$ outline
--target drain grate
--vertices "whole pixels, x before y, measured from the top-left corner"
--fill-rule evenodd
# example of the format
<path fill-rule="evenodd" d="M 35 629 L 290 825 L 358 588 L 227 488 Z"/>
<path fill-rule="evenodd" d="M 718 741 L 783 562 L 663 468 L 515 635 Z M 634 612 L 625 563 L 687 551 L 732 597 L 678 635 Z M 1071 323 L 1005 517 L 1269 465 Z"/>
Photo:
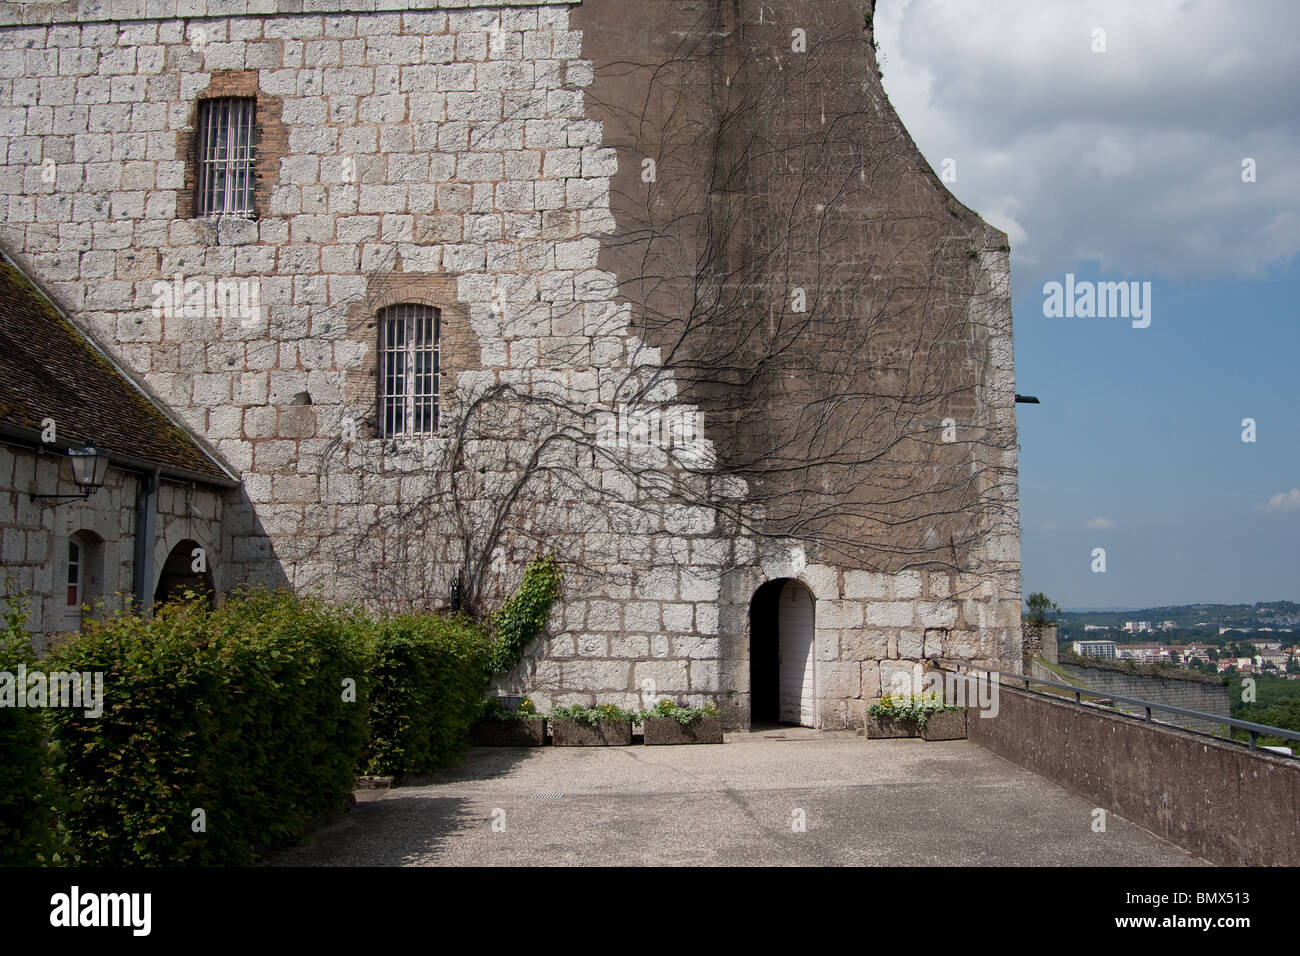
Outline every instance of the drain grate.
<path fill-rule="evenodd" d="M 562 793 L 537 793 L 533 795 L 532 799 L 558 799 L 564 796 Z"/>

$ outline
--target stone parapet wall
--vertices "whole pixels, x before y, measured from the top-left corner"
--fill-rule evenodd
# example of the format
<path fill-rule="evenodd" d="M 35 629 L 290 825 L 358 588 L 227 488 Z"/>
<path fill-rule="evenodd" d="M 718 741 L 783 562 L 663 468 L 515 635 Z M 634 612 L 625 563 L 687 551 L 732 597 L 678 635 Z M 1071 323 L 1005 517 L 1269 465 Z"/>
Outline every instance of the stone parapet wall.
<path fill-rule="evenodd" d="M 1020 691 L 1001 685 L 996 717 L 984 717 L 977 708 L 968 708 L 968 739 L 1056 783 L 1106 811 L 1152 831 L 1201 858 L 1227 866 L 1294 866 L 1300 863 L 1300 762 L 1086 707 Z M 1094 816 L 1083 812 L 1077 822 L 1082 839 L 1105 839 L 1107 835 L 1093 830 Z"/>
<path fill-rule="evenodd" d="M 1216 681 L 1199 680 L 1197 675 L 1182 679 L 1176 672 L 1166 675 L 1127 673 L 1112 667 L 1098 667 L 1067 661 L 1059 665 L 1069 674 L 1100 693 L 1120 695 L 1206 713 L 1231 716 L 1228 687 Z M 1219 733 L 1224 725 L 1214 722 L 1157 711 L 1152 714 L 1154 719 L 1205 733 Z M 1144 713 L 1144 709 L 1116 701 L 1115 708 L 1132 713 Z"/>

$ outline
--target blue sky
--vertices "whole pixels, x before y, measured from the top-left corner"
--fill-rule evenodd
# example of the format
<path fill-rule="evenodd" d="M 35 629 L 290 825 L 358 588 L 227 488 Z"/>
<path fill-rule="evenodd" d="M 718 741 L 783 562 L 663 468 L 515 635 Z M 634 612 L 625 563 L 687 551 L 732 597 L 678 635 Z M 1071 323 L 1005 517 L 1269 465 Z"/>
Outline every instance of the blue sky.
<path fill-rule="evenodd" d="M 1140 607 L 1167 604 L 1300 600 L 1300 166 L 1300 19 L 1291 0 L 1226 3 L 1153 0 L 1142 4 L 1040 0 L 880 0 L 875 21 L 887 94 L 932 167 L 955 159 L 954 194 L 1010 236 L 1018 392 L 1038 396 L 1044 404 L 1018 406 L 1024 590 L 1045 592 L 1063 607 Z M 1043 284 L 1077 280 L 1151 282 L 1151 324 L 1139 330 L 1124 318 L 1045 318 Z M 1092 572 L 1093 548 L 1106 549 L 1106 573 Z M 1244 418 L 1256 421 L 1256 442 L 1242 442 Z M 1254 159 L 1256 182 L 1241 181 L 1244 158 Z M 1103 29 L 1105 51 L 1093 50 Z"/>

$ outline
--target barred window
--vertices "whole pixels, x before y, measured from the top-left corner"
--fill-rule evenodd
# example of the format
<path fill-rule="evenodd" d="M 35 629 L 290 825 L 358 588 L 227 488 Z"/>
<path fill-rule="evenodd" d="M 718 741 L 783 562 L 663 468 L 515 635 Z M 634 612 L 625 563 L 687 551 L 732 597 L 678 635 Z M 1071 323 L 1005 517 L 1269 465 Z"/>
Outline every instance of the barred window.
<path fill-rule="evenodd" d="M 254 134 L 255 98 L 218 98 L 204 100 L 199 103 L 198 125 L 197 214 L 203 217 L 223 216 L 252 217 L 254 212 Z"/>
<path fill-rule="evenodd" d="M 404 304 L 386 308 L 379 313 L 380 352 L 379 415 L 383 437 L 409 437 L 435 434 L 438 427 L 439 348 L 440 312 L 428 306 Z"/>

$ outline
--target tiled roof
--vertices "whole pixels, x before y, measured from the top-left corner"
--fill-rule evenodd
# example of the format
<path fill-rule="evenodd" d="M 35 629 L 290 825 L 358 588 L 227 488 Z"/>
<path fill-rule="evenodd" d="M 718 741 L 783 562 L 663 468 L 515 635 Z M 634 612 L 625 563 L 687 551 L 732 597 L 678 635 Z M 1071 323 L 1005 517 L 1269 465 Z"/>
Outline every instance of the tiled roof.
<path fill-rule="evenodd" d="M 191 435 L 167 416 L 143 391 L 114 366 L 6 256 L 0 255 L 0 423 L 23 431 L 41 432 L 43 419 L 54 419 L 59 445 L 93 443 L 102 451 L 160 466 L 163 471 L 228 485 L 232 477 Z"/>

